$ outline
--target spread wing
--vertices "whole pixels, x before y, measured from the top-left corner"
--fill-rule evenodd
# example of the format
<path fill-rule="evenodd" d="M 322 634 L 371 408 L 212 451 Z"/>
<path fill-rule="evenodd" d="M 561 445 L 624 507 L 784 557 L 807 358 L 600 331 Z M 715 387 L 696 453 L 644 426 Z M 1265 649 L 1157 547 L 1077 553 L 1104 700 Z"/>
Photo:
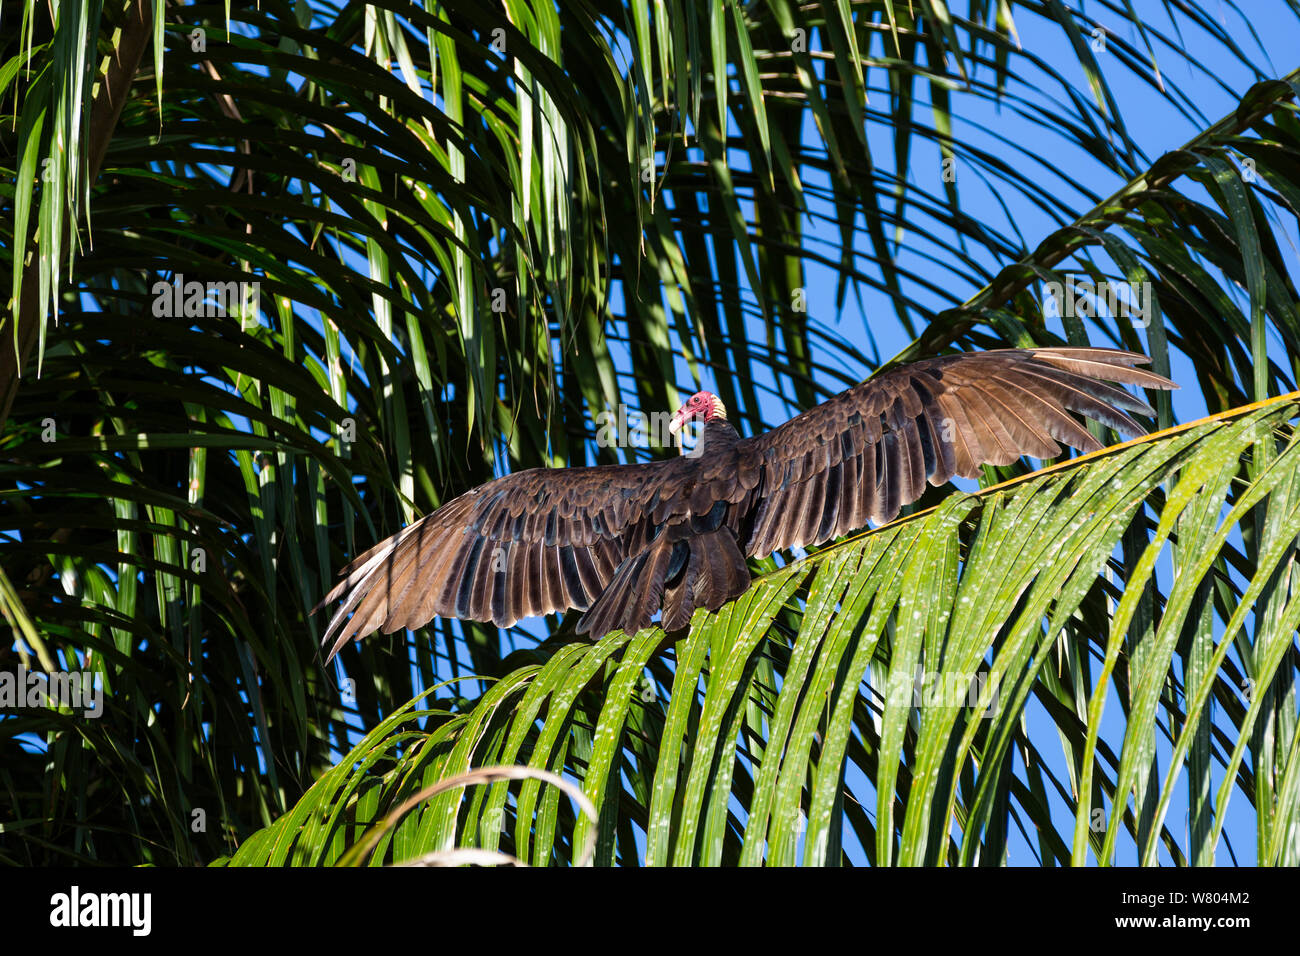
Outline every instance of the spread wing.
<path fill-rule="evenodd" d="M 356 558 L 341 572 L 344 576 L 317 608 L 343 597 L 322 641 L 331 645 L 330 660 L 347 641 L 378 629 L 386 633 L 421 626 L 435 615 L 485 621 L 507 628 L 519 619 L 574 608 L 586 609 L 604 589 L 626 553 L 645 548 L 657 524 L 690 507 L 680 499 L 682 459 L 638 464 L 567 468 L 537 468 L 507 475 L 467 492 Z"/>
<path fill-rule="evenodd" d="M 527 470 L 489 482 L 454 500 L 353 560 L 321 605 L 343 598 L 323 638 L 333 656 L 349 640 L 379 629 L 387 633 L 422 625 L 435 615 L 510 625 L 521 618 L 572 608 L 590 609 L 627 559 L 644 554 L 664 526 L 689 522 L 688 535 L 714 533 L 723 522 L 748 556 L 815 543 L 895 517 L 900 507 L 919 498 L 927 481 L 938 486 L 956 475 L 974 477 L 982 463 L 1007 464 L 1025 454 L 1044 459 L 1060 454 L 1060 442 L 1088 452 L 1101 447 L 1072 412 L 1134 435 L 1144 430 L 1128 413 L 1152 414 L 1151 407 L 1110 382 L 1166 389 L 1174 383 L 1135 366 L 1150 360 L 1119 350 L 1060 348 L 969 353 L 921 361 L 880 375 L 762 435 L 741 442 L 727 426 L 716 455 L 632 465 Z M 656 565 L 666 579 L 677 551 Z"/>
<path fill-rule="evenodd" d="M 1154 414 L 1147 404 L 1111 382 L 1165 389 L 1178 387 L 1166 378 L 1133 366 L 1150 362 L 1146 356 L 1118 350 L 1095 348 L 1047 348 L 966 353 L 920 361 L 884 373 L 835 397 L 771 431 L 746 441 L 760 479 L 754 491 L 751 530 L 742 545 L 748 555 L 766 555 L 778 549 L 817 544 L 873 523 L 886 523 L 923 493 L 926 481 L 939 486 L 955 476 L 977 477 L 981 463 L 1005 465 L 1026 454 L 1043 460 L 1061 454 L 1060 442 L 1085 452 L 1103 447 L 1071 413 L 1077 413 L 1131 435 L 1145 431 L 1128 413 Z"/>

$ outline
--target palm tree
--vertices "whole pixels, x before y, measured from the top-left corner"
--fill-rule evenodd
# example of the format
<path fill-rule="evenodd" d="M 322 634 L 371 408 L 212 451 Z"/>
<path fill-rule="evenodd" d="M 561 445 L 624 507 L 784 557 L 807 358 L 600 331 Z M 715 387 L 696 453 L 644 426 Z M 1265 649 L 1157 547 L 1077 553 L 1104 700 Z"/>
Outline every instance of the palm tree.
<path fill-rule="evenodd" d="M 1300 476 L 1295 216 L 1300 207 L 1300 74 L 1267 63 L 1267 38 L 1294 26 L 1294 4 L 1212 16 L 1194 6 L 1020 2 L 709 0 L 516 0 L 377 5 L 235 0 L 228 6 L 111 0 L 99 6 L 34 4 L 0 21 L 4 234 L 12 296 L 0 327 L 0 606 L 16 635 L 0 649 L 7 672 L 90 673 L 104 696 L 98 718 L 59 699 L 4 704 L 0 859 L 12 863 L 367 863 L 509 859 L 548 863 L 1300 863 L 1300 736 L 1297 732 Z M 979 487 L 934 489 L 896 522 L 815 551 L 759 563 L 750 592 L 688 628 L 576 641 L 558 619 L 508 630 L 449 621 L 345 649 L 334 672 L 321 665 L 316 604 L 345 560 L 466 488 L 518 467 L 633 460 L 663 451 L 596 442 L 598 416 L 610 409 L 661 410 L 705 382 L 753 433 L 889 365 L 944 350 L 1067 343 L 1134 348 L 1184 385 L 1175 403 L 1161 397 L 1151 436 L 1081 458 L 987 470 Z M 1150 144 L 1157 125 L 1189 132 L 1181 148 Z M 1119 283 L 1139 296 L 1095 307 Z"/>

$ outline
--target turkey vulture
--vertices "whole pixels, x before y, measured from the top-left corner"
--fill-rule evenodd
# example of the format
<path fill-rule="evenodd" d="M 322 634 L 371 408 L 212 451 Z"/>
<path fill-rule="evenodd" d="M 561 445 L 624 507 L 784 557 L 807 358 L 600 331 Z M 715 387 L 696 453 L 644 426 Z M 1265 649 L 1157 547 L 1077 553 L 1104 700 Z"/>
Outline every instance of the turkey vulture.
<path fill-rule="evenodd" d="M 1154 414 L 1147 404 L 1111 382 L 1163 389 L 1178 387 L 1166 378 L 1136 367 L 1150 359 L 1131 352 L 1098 348 L 1038 348 L 964 353 L 922 360 L 875 376 L 764 434 L 741 439 L 716 395 L 699 391 L 676 412 L 669 427 L 675 434 L 688 420 L 703 420 L 702 454 L 640 464 L 530 469 L 501 477 L 469 491 L 372 548 L 342 570 L 344 577 L 317 608 L 344 596 L 323 637 L 332 658 L 350 638 L 420 626 L 437 615 L 511 626 L 519 619 L 575 608 L 586 610 L 575 629 L 595 639 L 618 627 L 630 633 L 649 625 L 659 609 L 665 631 L 685 626 L 697 606 L 715 611 L 751 584 L 745 557 L 821 543 L 872 523 L 886 523 L 922 494 L 926 480 L 937 487 L 955 476 L 975 477 L 982 463 L 1006 465 L 1026 454 L 1043 460 L 1060 454 L 1059 441 L 1087 453 L 1102 447 L 1070 411 L 1133 435 L 1144 431 L 1125 411 Z"/>

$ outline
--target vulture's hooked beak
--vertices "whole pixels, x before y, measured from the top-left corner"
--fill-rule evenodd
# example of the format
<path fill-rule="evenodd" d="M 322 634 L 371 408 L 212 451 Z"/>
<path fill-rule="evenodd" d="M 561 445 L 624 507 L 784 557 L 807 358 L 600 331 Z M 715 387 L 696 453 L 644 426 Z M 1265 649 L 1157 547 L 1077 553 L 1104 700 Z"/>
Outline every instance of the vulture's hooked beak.
<path fill-rule="evenodd" d="M 674 437 L 675 444 L 679 452 L 684 454 L 682 431 L 687 422 L 694 416 L 688 405 L 684 405 L 673 414 L 668 426 L 669 433 Z"/>

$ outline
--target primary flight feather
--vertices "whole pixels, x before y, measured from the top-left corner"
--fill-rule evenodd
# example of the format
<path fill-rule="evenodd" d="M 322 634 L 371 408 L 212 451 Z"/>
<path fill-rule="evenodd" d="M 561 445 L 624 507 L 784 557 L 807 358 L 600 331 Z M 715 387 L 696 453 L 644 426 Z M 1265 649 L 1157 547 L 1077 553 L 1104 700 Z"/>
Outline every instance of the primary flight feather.
<path fill-rule="evenodd" d="M 1060 454 L 1060 442 L 1088 453 L 1102 447 L 1071 412 L 1134 435 L 1144 430 L 1128 413 L 1154 414 L 1147 404 L 1111 382 L 1168 390 L 1176 384 L 1138 366 L 1150 361 L 1140 354 L 1103 348 L 1039 348 L 965 353 L 919 361 L 873 377 L 764 434 L 741 439 L 716 396 L 700 391 L 674 414 L 672 431 L 697 418 L 705 424 L 695 455 L 640 464 L 527 470 L 496 479 L 467 492 L 356 558 L 319 606 L 343 598 L 323 637 L 332 658 L 349 639 L 421 626 L 436 615 L 510 626 L 520 619 L 575 608 L 585 610 L 575 629 L 596 638 L 619 627 L 630 633 L 650 625 L 657 610 L 666 631 L 684 627 L 698 606 L 714 611 L 744 592 L 751 583 L 745 557 L 818 544 L 868 525 L 889 522 L 929 484 L 938 486 L 957 476 L 976 478 L 981 464 L 1007 465 L 1025 454 L 1044 460 Z"/>

